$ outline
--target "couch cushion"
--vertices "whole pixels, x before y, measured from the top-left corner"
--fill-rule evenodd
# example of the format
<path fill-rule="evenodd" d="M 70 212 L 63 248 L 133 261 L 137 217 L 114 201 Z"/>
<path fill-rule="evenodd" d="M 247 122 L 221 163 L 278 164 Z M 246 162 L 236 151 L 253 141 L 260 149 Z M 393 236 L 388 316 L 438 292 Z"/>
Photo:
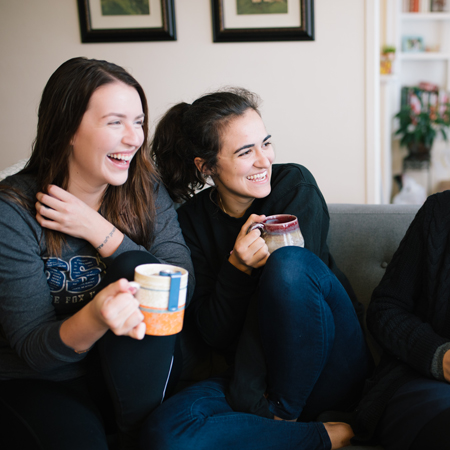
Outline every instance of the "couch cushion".
<path fill-rule="evenodd" d="M 369 205 L 347 204 L 329 204 L 330 217 L 329 248 L 339 268 L 345 273 L 352 285 L 359 300 L 367 307 L 373 290 L 381 280 L 386 268 L 412 220 L 419 209 L 419 205 Z"/>
<path fill-rule="evenodd" d="M 355 291 L 358 298 L 367 309 L 373 290 L 378 284 L 382 277 L 386 268 L 412 220 L 419 209 L 419 205 L 369 205 L 347 204 L 329 204 L 330 219 L 329 248 L 338 266 L 346 275 Z M 379 357 L 379 351 L 372 337 L 367 333 L 368 343 L 377 361 Z M 348 446 L 344 449 L 361 450 L 382 450 L 381 446 L 373 447 Z"/>
<path fill-rule="evenodd" d="M 330 220 L 330 230 L 328 240 L 330 251 L 339 267 L 345 274 L 349 280 L 358 298 L 364 304 L 366 311 L 373 291 L 378 284 L 384 274 L 386 268 L 412 220 L 419 209 L 419 205 L 370 205 L 348 204 L 329 204 Z M 367 340 L 377 362 L 379 358 L 379 351 L 371 336 L 367 332 Z"/>

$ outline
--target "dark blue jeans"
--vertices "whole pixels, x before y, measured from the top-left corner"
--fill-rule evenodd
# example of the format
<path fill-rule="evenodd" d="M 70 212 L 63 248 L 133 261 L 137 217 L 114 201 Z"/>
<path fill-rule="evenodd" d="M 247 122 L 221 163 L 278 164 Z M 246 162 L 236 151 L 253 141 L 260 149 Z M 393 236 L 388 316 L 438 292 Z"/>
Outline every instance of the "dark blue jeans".
<path fill-rule="evenodd" d="M 388 450 L 428 449 L 444 449 L 449 447 L 448 421 L 441 418 L 450 418 L 450 386 L 447 382 L 426 378 L 417 373 L 417 377 L 400 387 L 390 399 L 377 429 L 378 436 L 383 447 Z M 419 442 L 416 442 L 416 437 L 419 437 Z"/>
<path fill-rule="evenodd" d="M 258 310 L 262 345 L 266 360 L 269 407 L 274 414 L 286 419 L 299 418 L 297 422 L 278 421 L 235 411 L 228 405 L 224 395 L 228 380 L 221 377 L 200 382 L 172 397 L 155 410 L 143 426 L 141 449 L 164 450 L 240 449 L 244 450 L 275 449 L 329 449 L 331 444 L 323 424 L 311 421 L 324 410 L 350 408 L 357 399 L 369 369 L 369 355 L 355 311 L 345 290 L 327 266 L 310 251 L 297 247 L 285 247 L 274 252 L 268 260 L 261 276 L 258 298 Z"/>
<path fill-rule="evenodd" d="M 260 333 L 268 371 L 268 397 L 270 410 L 279 417 L 290 420 L 300 417 L 304 421 L 314 420 L 322 411 L 332 409 L 345 410 L 355 405 L 370 367 L 369 354 L 357 316 L 348 294 L 329 268 L 314 253 L 299 247 L 285 247 L 274 252 L 268 260 L 260 281 L 258 299 Z"/>

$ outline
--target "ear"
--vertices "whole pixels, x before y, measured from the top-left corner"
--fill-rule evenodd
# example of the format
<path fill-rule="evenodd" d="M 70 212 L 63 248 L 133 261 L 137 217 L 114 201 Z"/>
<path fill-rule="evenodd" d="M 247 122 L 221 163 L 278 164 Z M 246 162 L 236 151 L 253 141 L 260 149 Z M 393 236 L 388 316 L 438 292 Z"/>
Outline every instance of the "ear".
<path fill-rule="evenodd" d="M 195 159 L 194 157 L 194 162 L 199 172 L 200 172 L 204 175 L 209 176 L 211 175 L 210 169 L 209 171 L 205 166 L 205 161 L 203 158 L 197 157 Z"/>

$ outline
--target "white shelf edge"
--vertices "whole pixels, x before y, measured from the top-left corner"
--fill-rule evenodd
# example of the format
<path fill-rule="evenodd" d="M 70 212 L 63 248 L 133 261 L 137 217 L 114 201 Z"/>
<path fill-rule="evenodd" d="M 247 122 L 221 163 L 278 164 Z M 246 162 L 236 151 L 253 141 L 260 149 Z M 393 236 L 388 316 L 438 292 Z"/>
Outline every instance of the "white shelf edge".
<path fill-rule="evenodd" d="M 398 55 L 401 60 L 406 61 L 430 61 L 449 60 L 450 58 L 450 53 L 432 52 L 416 52 L 418 53 L 410 52 L 400 52 Z"/>
<path fill-rule="evenodd" d="M 397 81 L 398 77 L 397 74 L 380 74 L 380 82 L 381 84 L 388 83 L 392 82 Z"/>
<path fill-rule="evenodd" d="M 450 20 L 450 13 L 448 12 L 440 12 L 418 13 L 408 12 L 405 12 L 401 13 L 401 19 L 404 20 Z"/>

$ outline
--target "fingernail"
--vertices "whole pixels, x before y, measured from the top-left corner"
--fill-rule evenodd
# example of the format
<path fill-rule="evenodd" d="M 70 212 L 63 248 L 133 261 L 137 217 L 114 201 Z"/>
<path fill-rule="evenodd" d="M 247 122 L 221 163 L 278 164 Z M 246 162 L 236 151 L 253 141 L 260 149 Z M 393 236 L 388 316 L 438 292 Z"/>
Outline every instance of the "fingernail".
<path fill-rule="evenodd" d="M 130 282 L 129 285 L 129 292 L 133 295 L 138 291 L 140 287 L 138 283 L 134 282 Z"/>

